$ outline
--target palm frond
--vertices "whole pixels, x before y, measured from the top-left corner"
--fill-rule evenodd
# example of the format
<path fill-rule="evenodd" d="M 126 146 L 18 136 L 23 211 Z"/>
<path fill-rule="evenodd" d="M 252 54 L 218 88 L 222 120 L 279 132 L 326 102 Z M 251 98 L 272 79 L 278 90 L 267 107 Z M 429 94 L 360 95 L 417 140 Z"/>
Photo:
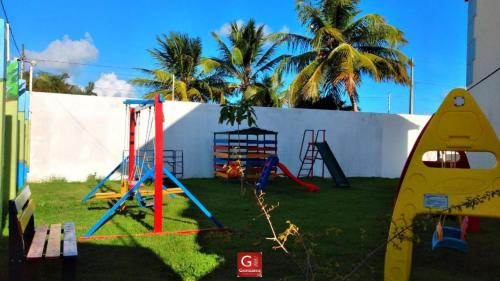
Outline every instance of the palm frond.
<path fill-rule="evenodd" d="M 209 73 L 222 66 L 221 65 L 219 62 L 218 62 L 210 58 L 201 58 L 200 62 L 200 66 L 201 66 L 204 73 Z"/>
<path fill-rule="evenodd" d="M 316 60 L 311 63 L 305 67 L 297 74 L 292 82 L 289 87 L 289 93 L 290 99 L 292 103 L 295 103 L 296 96 L 303 90 L 304 86 L 308 81 L 309 79 L 313 74 L 320 63 Z"/>
<path fill-rule="evenodd" d="M 174 95 L 177 98 L 182 101 L 189 101 L 187 91 L 187 87 L 185 83 L 181 81 L 177 80 L 176 80 L 174 84 L 175 84 Z"/>
<path fill-rule="evenodd" d="M 314 70 L 314 71 L 305 84 L 303 88 L 302 93 L 305 98 L 305 99 L 316 100 L 320 98 L 320 88 L 323 81 L 322 81 L 324 73 L 324 68 L 325 62 L 322 62 L 317 64 Z"/>
<path fill-rule="evenodd" d="M 259 67 L 269 61 L 274 54 L 277 48 L 280 44 L 281 43 L 275 42 L 261 55 L 259 60 L 255 63 L 255 67 Z"/>
<path fill-rule="evenodd" d="M 356 48 L 361 52 L 373 54 L 382 58 L 391 60 L 396 61 L 398 61 L 403 64 L 409 66 L 410 60 L 404 53 L 399 50 L 395 48 L 391 48 L 374 46 L 360 46 Z"/>
<path fill-rule="evenodd" d="M 177 100 L 206 102 L 208 100 L 220 99 L 218 95 L 224 95 L 225 88 L 223 78 L 225 74 L 216 67 L 218 62 L 207 59 L 201 57 L 202 44 L 199 38 L 192 38 L 185 34 L 175 33 L 171 33 L 168 35 L 157 36 L 158 47 L 148 51 L 160 67 L 156 69 L 148 69 L 140 68 L 139 71 L 147 75 L 148 77 L 132 79 L 131 83 L 149 88 L 152 91 L 144 96 L 149 97 L 155 92 L 159 92 L 170 100 L 174 96 Z M 173 76 L 175 76 L 175 93 L 173 93 Z"/>
<path fill-rule="evenodd" d="M 357 61 L 355 62 L 357 70 L 372 77 L 377 81 L 381 80 L 377 66 L 375 63 L 376 60 L 374 61 L 372 56 L 363 54 L 364 53 L 357 52 L 357 55 L 355 59 Z"/>
<path fill-rule="evenodd" d="M 299 21 L 307 28 L 313 32 L 322 27 L 326 25 L 321 15 L 321 10 L 304 1 L 300 0 L 296 2 L 296 9 L 299 17 Z"/>
<path fill-rule="evenodd" d="M 277 57 L 268 62 L 264 65 L 257 69 L 254 73 L 251 78 L 254 79 L 256 79 L 259 74 L 269 71 L 272 69 L 282 61 L 290 56 L 287 55 L 281 55 Z"/>
<path fill-rule="evenodd" d="M 359 0 L 324 0 L 320 2 L 320 13 L 327 23 L 327 25 L 333 26 L 340 29 L 344 29 L 353 19 L 359 12 L 356 6 L 359 2 Z"/>
<path fill-rule="evenodd" d="M 154 70 L 153 73 L 154 76 L 157 81 L 161 83 L 166 84 L 172 83 L 173 76 L 174 75 L 163 70 Z"/>
<path fill-rule="evenodd" d="M 311 42 L 311 46 L 316 50 L 320 50 L 326 46 L 334 44 L 344 43 L 345 41 L 343 37 L 342 31 L 334 27 L 326 26 L 318 29 L 312 41 Z"/>
<path fill-rule="evenodd" d="M 355 45 L 364 45 L 384 47 L 391 47 L 391 48 L 406 44 L 407 42 L 402 31 L 393 26 L 388 24 L 382 16 L 374 14 L 368 14 L 351 23 L 345 30 L 345 34 L 349 41 L 350 42 Z"/>
<path fill-rule="evenodd" d="M 157 88 L 162 85 L 164 84 L 159 82 L 153 79 L 145 78 L 136 78 L 134 79 L 129 80 L 130 83 L 139 86 L 141 86 L 153 88 Z"/>
<path fill-rule="evenodd" d="M 202 64 L 205 74 L 212 70 L 219 74 L 219 77 L 226 79 L 226 85 L 225 89 L 227 94 L 245 94 L 248 88 L 252 88 L 260 77 L 279 63 L 280 58 L 275 58 L 274 54 L 280 43 L 274 41 L 269 47 L 267 44 L 271 37 L 265 34 L 265 24 L 257 25 L 253 19 L 251 19 L 243 25 L 233 21 L 230 26 L 230 32 L 226 38 L 227 46 L 217 34 L 212 33 L 219 47 L 220 53 L 218 57 L 210 58 L 210 60 L 202 59 Z"/>
<path fill-rule="evenodd" d="M 231 61 L 233 65 L 236 65 L 241 66 L 243 63 L 243 55 L 241 51 L 238 47 L 233 47 L 231 54 Z"/>
<path fill-rule="evenodd" d="M 357 51 L 350 44 L 346 43 L 342 43 L 328 53 L 327 59 L 331 62 L 338 63 L 334 61 L 337 60 L 341 65 L 343 61 L 347 61 L 347 60 L 351 61 L 355 58 Z"/>
<path fill-rule="evenodd" d="M 275 73 L 282 74 L 280 73 L 285 73 L 298 72 L 307 66 L 317 58 L 317 53 L 314 51 L 309 51 L 295 56 L 285 55 L 278 65 L 276 66 Z"/>
<path fill-rule="evenodd" d="M 313 39 L 303 35 L 291 33 L 281 32 L 282 33 L 277 33 L 273 34 L 270 38 L 275 42 L 277 42 L 281 44 L 286 43 L 288 48 L 293 51 L 298 51 L 302 52 L 307 51 L 312 49 L 312 41 Z"/>
<path fill-rule="evenodd" d="M 213 32 L 211 32 L 212 35 L 216 41 L 217 42 L 221 57 L 225 60 L 227 61 L 231 59 L 232 58 L 232 54 L 229 48 L 228 47 L 222 40 L 217 33 Z"/>
<path fill-rule="evenodd" d="M 203 96 L 200 91 L 195 88 L 190 88 L 187 92 L 187 98 L 192 101 L 201 101 L 205 102 L 206 101 L 204 97 Z"/>

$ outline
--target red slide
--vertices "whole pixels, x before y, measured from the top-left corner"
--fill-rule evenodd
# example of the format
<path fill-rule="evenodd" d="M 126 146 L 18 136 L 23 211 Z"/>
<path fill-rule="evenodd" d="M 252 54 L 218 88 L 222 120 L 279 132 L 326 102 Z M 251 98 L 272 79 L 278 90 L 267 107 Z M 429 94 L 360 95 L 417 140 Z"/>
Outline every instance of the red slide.
<path fill-rule="evenodd" d="M 277 166 L 291 179 L 298 184 L 304 187 L 310 192 L 314 192 L 319 191 L 319 187 L 311 183 L 307 183 L 294 176 L 283 163 L 278 163 Z"/>

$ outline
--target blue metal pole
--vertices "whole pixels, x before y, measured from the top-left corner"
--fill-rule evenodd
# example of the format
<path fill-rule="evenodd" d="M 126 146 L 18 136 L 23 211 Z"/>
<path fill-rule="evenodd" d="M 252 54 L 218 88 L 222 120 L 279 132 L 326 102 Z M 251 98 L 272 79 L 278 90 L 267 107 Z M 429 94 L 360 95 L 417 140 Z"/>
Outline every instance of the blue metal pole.
<path fill-rule="evenodd" d="M 123 102 L 126 105 L 145 105 L 154 104 L 154 100 L 152 99 L 128 99 Z"/>
<path fill-rule="evenodd" d="M 144 201 L 141 195 L 140 190 L 137 190 L 135 197 L 140 207 L 143 208 L 147 206 L 144 203 Z M 148 169 L 142 178 L 141 177 L 142 182 L 144 182 L 149 178 L 153 178 L 154 173 L 154 169 L 149 169 L 149 171 Z"/>
<path fill-rule="evenodd" d="M 120 167 L 124 164 L 127 159 L 128 161 L 128 157 L 125 157 L 112 171 L 87 194 L 82 200 L 82 202 L 84 202 L 93 196 L 98 189 L 103 186 L 116 171 L 120 169 Z"/>
<path fill-rule="evenodd" d="M 99 221 L 83 236 L 85 237 L 89 237 L 103 225 L 116 211 L 140 186 L 147 178 L 151 177 L 152 173 L 153 170 L 149 170 L 125 195 L 113 205 Z"/>

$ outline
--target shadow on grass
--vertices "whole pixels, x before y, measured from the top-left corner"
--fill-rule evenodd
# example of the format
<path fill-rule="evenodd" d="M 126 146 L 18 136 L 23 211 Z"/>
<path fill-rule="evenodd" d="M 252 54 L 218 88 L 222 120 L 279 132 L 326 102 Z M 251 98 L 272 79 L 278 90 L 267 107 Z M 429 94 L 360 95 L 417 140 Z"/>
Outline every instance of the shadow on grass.
<path fill-rule="evenodd" d="M 481 218 L 481 230 L 478 232 L 467 232 L 467 243 L 469 246 L 469 251 L 465 253 L 460 252 L 450 249 L 443 248 L 432 250 L 430 237 L 435 229 L 432 228 L 416 233 L 424 239 L 414 245 L 414 256 L 411 280 L 444 280 L 467 281 L 499 281 L 500 271 L 498 256 L 500 252 L 500 243 L 497 243 L 500 230 L 500 221 L 495 219 Z"/>
<path fill-rule="evenodd" d="M 4 230 L 5 230 L 7 224 L 7 220 L 8 208 L 7 209 L 9 197 L 9 192 L 6 191 L 8 190 L 0 190 L 0 235 L 2 235 Z M 0 184 L 0 185 L 3 189 L 3 184 Z M 1 178 L 0 181 L 2 180 Z"/>
<path fill-rule="evenodd" d="M 146 215 L 146 213 L 142 210 L 133 209 L 131 210 L 126 210 L 125 212 L 121 213 L 116 213 L 115 216 L 117 215 L 127 217 L 133 219 L 146 229 L 146 231 L 153 231 L 153 226 L 148 223 L 145 221 Z"/>
<path fill-rule="evenodd" d="M 180 276 L 165 263 L 163 259 L 151 250 L 143 246 L 132 236 L 121 241 L 116 240 L 108 242 L 113 245 L 103 244 L 102 242 L 96 243 L 91 241 L 78 243 L 78 250 L 79 254 L 77 262 L 77 280 L 87 280 L 91 281 L 102 280 L 112 281 L 135 280 L 183 280 Z M 62 260 L 49 260 L 38 264 L 24 280 L 32 280 L 43 281 L 62 280 Z M 0 280 L 9 280 L 8 271 L 9 266 L 8 255 L 8 236 L 0 234 Z M 118 226 L 123 233 L 127 233 L 125 228 Z"/>
<path fill-rule="evenodd" d="M 304 280 L 302 274 L 295 261 L 286 256 L 283 252 L 272 250 L 273 244 L 264 239 L 269 235 L 269 229 L 263 217 L 259 217 L 259 213 L 253 193 L 253 186 L 247 185 L 244 194 L 241 194 L 239 182 L 230 183 L 221 180 L 219 186 L 212 190 L 213 186 L 204 188 L 201 186 L 210 181 L 204 180 L 190 180 L 191 190 L 198 198 L 224 226 L 228 231 L 200 232 L 196 237 L 196 242 L 200 247 L 199 252 L 208 255 L 216 255 L 222 258 L 221 262 L 210 272 L 199 279 L 204 281 L 227 280 L 235 280 L 237 272 L 237 252 L 263 252 L 264 280 Z M 196 220 L 200 229 L 216 227 L 215 225 L 203 215 L 196 205 L 190 202 L 189 207 L 182 212 L 182 217 L 188 217 Z M 212 192 L 218 193 L 225 192 L 226 196 L 210 196 Z M 282 215 L 278 220 L 282 223 Z M 280 225 L 279 231 L 283 230 Z"/>
<path fill-rule="evenodd" d="M 100 280 L 114 281 L 133 280 L 183 280 L 172 269 L 165 264 L 163 260 L 150 250 L 140 246 L 130 246 L 93 244 L 92 242 L 78 243 L 79 256 L 77 262 L 76 272 L 77 280 L 87 280 L 91 281 Z M 61 260 L 50 260 L 38 264 L 26 281 L 31 280 L 44 281 L 61 280 L 63 269 Z M 9 280 L 5 269 L 3 261 L 0 273 L 0 280 Z"/>
<path fill-rule="evenodd" d="M 79 249 L 80 255 L 79 259 L 78 270 L 85 273 L 85 276 L 78 275 L 78 280 L 115 280 L 119 281 L 126 280 L 181 280 L 180 276 L 171 269 L 162 259 L 149 249 L 136 245 L 134 246 L 98 245 L 90 243 L 79 243 Z"/>
<path fill-rule="evenodd" d="M 0 280 L 9 280 L 7 279 L 8 265 L 8 237 L 4 236 L 2 232 L 0 232 Z"/>

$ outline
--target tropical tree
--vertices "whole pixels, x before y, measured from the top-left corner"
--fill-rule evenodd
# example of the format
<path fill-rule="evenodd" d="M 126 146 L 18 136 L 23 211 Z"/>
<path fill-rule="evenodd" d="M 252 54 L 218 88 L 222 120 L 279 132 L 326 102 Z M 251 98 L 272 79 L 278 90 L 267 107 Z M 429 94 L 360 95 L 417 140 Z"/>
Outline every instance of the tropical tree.
<path fill-rule="evenodd" d="M 281 80 L 281 76 L 275 77 L 268 75 L 264 75 L 255 85 L 247 90 L 247 94 L 246 96 L 247 100 L 255 106 L 270 107 L 282 107 L 287 101 L 287 90 L 282 90 L 284 85 L 283 81 Z"/>
<path fill-rule="evenodd" d="M 97 96 L 97 95 L 94 91 L 95 87 L 95 83 L 93 82 L 88 82 L 88 83 L 82 90 L 82 94 L 87 95 L 92 95 Z"/>
<path fill-rule="evenodd" d="M 241 165 L 241 147 L 240 126 L 242 122 L 246 121 L 248 127 L 257 126 L 256 121 L 257 117 L 254 109 L 251 104 L 248 100 L 242 100 L 237 103 L 228 103 L 221 105 L 219 119 L 219 124 L 224 124 L 233 126 L 235 122 L 237 124 L 238 140 L 238 146 L 231 149 L 231 154 L 233 154 L 237 157 L 237 161 L 231 161 L 224 167 L 228 168 L 227 172 L 229 173 L 229 167 L 233 168 L 237 170 L 240 177 L 240 189 L 243 195 L 245 190 L 244 185 L 244 181 L 245 169 Z"/>
<path fill-rule="evenodd" d="M 33 79 L 33 91 L 39 92 L 58 93 L 70 94 L 81 95 L 98 95 L 94 91 L 94 82 L 89 82 L 85 88 L 80 88 L 79 86 L 71 84 L 67 81 L 70 77 L 68 73 L 54 74 L 46 72 L 39 72 L 34 74 Z M 25 72 L 23 77 L 29 77 L 29 73 Z M 27 82 L 27 88 L 29 88 L 29 79 Z"/>
<path fill-rule="evenodd" d="M 250 102 L 244 100 L 237 103 L 227 103 L 221 106 L 219 118 L 219 124 L 224 124 L 234 126 L 235 122 L 237 125 L 238 131 L 240 130 L 240 126 L 245 120 L 249 128 L 250 127 L 256 125 L 256 119 L 257 119 L 254 108 Z"/>
<path fill-rule="evenodd" d="M 224 103 L 224 89 L 225 84 L 222 78 L 222 72 L 215 70 L 208 72 L 203 72 L 200 66 L 202 50 L 202 44 L 200 38 L 192 38 L 185 34 L 171 32 L 168 36 L 164 34 L 156 38 L 159 47 L 148 51 L 151 56 L 156 60 L 157 65 L 157 69 L 138 69 L 150 77 L 133 79 L 131 82 L 136 85 L 144 86 L 151 90 L 144 97 L 151 97 L 156 93 L 160 93 L 167 99 L 172 99 L 172 94 L 176 100 L 202 102 L 213 101 Z"/>
<path fill-rule="evenodd" d="M 310 99 L 308 100 L 301 99 L 295 100 L 293 105 L 295 108 L 299 108 L 318 109 L 332 110 L 353 111 L 353 106 L 346 104 L 347 102 L 343 100 L 340 96 L 336 95 L 325 95 L 314 101 Z"/>
<path fill-rule="evenodd" d="M 347 94 L 354 111 L 358 111 L 358 88 L 364 76 L 370 77 L 376 81 L 391 81 L 402 85 L 410 83 L 407 72 L 410 60 L 398 49 L 407 42 L 402 31 L 393 26 L 388 24 L 382 16 L 375 14 L 369 14 L 361 16 L 358 7 L 360 0 L 322 0 L 314 4 L 299 0 L 295 2 L 300 22 L 310 33 L 306 35 L 287 33 L 279 33 L 272 36 L 278 42 L 286 43 L 291 50 L 299 53 L 295 55 L 287 56 L 277 68 L 277 72 L 286 71 L 293 71 L 298 73 L 290 85 L 290 94 L 293 99 L 317 101 L 322 97 L 331 95 L 338 97 Z"/>
<path fill-rule="evenodd" d="M 233 96 L 242 95 L 242 99 L 245 100 L 249 98 L 259 91 L 258 87 L 261 86 L 258 81 L 263 82 L 264 75 L 273 69 L 273 68 L 284 56 L 274 56 L 280 42 L 269 42 L 269 35 L 265 34 L 265 25 L 257 25 L 252 18 L 245 24 L 231 23 L 227 37 L 228 45 L 217 33 L 211 32 L 218 45 L 220 53 L 218 57 L 205 58 L 203 61 L 204 68 L 207 73 L 215 70 L 224 74 L 228 82 L 228 89 Z"/>

